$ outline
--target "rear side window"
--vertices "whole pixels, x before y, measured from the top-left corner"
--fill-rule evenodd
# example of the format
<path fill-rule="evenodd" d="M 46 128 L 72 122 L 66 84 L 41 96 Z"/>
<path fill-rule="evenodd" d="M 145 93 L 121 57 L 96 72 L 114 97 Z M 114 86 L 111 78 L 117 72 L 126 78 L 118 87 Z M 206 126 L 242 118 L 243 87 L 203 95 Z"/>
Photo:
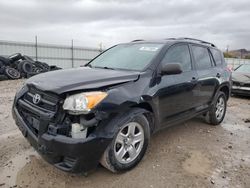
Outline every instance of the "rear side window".
<path fill-rule="evenodd" d="M 198 46 L 192 46 L 193 53 L 196 64 L 198 69 L 207 69 L 211 67 L 212 67 L 210 56 L 207 48 L 202 47 Z"/>
<path fill-rule="evenodd" d="M 184 45 L 179 45 L 171 47 L 167 52 L 164 58 L 163 59 L 164 64 L 169 63 L 180 63 L 183 71 L 190 71 L 192 68 L 191 63 L 191 59 L 189 49 L 187 45 L 183 44 Z"/>
<path fill-rule="evenodd" d="M 222 63 L 222 55 L 220 51 L 215 49 L 210 49 L 216 64 L 217 65 L 223 64 Z"/>

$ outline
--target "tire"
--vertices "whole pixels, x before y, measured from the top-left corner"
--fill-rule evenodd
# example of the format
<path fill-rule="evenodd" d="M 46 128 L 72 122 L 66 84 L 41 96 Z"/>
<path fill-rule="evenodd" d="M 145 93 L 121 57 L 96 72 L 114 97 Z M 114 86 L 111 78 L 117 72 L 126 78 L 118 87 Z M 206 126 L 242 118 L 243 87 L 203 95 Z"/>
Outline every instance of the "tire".
<path fill-rule="evenodd" d="M 3 74 L 4 74 L 5 67 L 3 63 L 0 61 L 0 75 Z"/>
<path fill-rule="evenodd" d="M 46 71 L 49 71 L 50 70 L 50 66 L 46 63 L 42 63 L 44 68 L 45 68 Z"/>
<path fill-rule="evenodd" d="M 17 67 L 18 71 L 22 73 L 23 71 L 22 67 L 24 62 L 25 61 L 18 61 L 17 63 Z"/>
<path fill-rule="evenodd" d="M 23 61 L 18 61 L 17 68 L 17 70 L 21 73 L 21 77 L 22 77 L 26 78 L 28 74 L 32 74 L 33 72 L 33 64 L 30 62 L 25 60 Z"/>
<path fill-rule="evenodd" d="M 212 124 L 210 125 L 215 125 L 215 126 L 220 124 L 224 119 L 226 113 L 227 105 L 227 101 L 226 96 L 224 92 L 219 92 L 216 97 L 214 104 L 212 105 L 210 110 L 207 113 L 205 118 L 206 118 L 207 123 Z"/>
<path fill-rule="evenodd" d="M 40 61 L 35 61 L 34 64 L 38 69 L 39 67 L 40 72 L 45 72 L 49 71 L 50 67 L 45 63 L 39 62 Z"/>
<path fill-rule="evenodd" d="M 16 53 L 11 55 L 7 58 L 9 59 L 13 62 L 17 61 L 21 59 L 22 59 L 22 55 L 20 53 Z"/>
<path fill-rule="evenodd" d="M 9 67 L 5 67 L 5 68 L 4 72 L 6 76 L 10 79 L 19 79 L 21 76 L 19 71 L 13 68 Z"/>
<path fill-rule="evenodd" d="M 142 109 L 136 108 L 110 122 L 113 126 L 117 126 L 118 128 L 115 135 L 113 140 L 109 146 L 106 149 L 100 161 L 100 162 L 104 167 L 113 172 L 121 172 L 129 170 L 133 168 L 140 162 L 144 155 L 147 149 L 149 143 L 150 137 L 150 130 L 149 123 L 147 119 L 144 114 L 148 112 Z M 124 154 L 119 155 L 122 151 Z"/>
<path fill-rule="evenodd" d="M 61 68 L 54 65 L 50 66 L 50 71 L 60 70 Z"/>
<path fill-rule="evenodd" d="M 8 59 L 4 57 L 0 56 L 0 61 L 3 65 L 8 66 L 10 65 L 10 63 L 9 59 Z"/>
<path fill-rule="evenodd" d="M 32 73 L 33 73 L 33 64 L 31 62 L 27 61 L 23 61 L 22 67 L 22 71 L 27 74 Z"/>
<path fill-rule="evenodd" d="M 10 65 L 11 67 L 17 69 L 18 71 L 18 66 L 20 62 L 20 60 L 18 61 L 12 62 Z"/>

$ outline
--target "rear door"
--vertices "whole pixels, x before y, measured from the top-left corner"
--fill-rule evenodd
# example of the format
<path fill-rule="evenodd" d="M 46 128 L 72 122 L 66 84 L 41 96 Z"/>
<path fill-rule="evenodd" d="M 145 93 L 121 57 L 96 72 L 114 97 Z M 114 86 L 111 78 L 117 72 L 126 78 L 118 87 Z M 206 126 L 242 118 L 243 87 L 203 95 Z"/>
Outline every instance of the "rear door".
<path fill-rule="evenodd" d="M 198 77 L 198 82 L 199 92 L 195 93 L 197 99 L 196 106 L 197 107 L 199 107 L 199 109 L 206 108 L 207 106 L 212 100 L 214 92 L 219 83 L 217 77 L 217 70 L 210 52 L 208 48 L 203 46 L 197 45 L 192 45 L 194 44 L 191 45 L 193 60 L 194 60 L 197 71 Z"/>
<path fill-rule="evenodd" d="M 225 77 L 229 78 L 229 75 L 224 75 L 229 73 L 227 72 L 229 71 L 224 71 L 227 70 L 226 67 L 225 61 L 223 55 L 223 53 L 217 49 L 211 48 L 210 47 L 210 51 L 213 57 L 216 67 L 216 77 L 221 80 L 219 81 L 221 82 L 225 81 Z M 227 82 L 227 79 L 226 80 Z"/>

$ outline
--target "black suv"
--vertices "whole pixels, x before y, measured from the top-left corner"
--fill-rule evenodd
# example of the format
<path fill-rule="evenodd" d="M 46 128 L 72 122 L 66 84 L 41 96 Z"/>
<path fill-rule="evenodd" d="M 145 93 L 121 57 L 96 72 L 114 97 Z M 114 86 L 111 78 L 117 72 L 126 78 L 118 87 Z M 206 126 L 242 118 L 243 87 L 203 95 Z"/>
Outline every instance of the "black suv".
<path fill-rule="evenodd" d="M 63 70 L 41 74 L 28 79 L 22 88 L 16 95 L 13 107 L 13 116 L 19 128 L 32 145 L 46 160 L 62 170 L 73 172 L 88 172 L 96 167 L 100 163 L 113 172 L 126 171 L 136 166 L 143 157 L 148 146 L 151 135 L 161 129 L 202 114 L 211 125 L 218 125 L 223 121 L 231 88 L 231 73 L 227 68 L 222 53 L 213 44 L 200 40 L 188 38 L 171 38 L 164 40 L 149 41 L 139 40 L 114 46 L 104 52 L 83 67 L 79 68 Z"/>

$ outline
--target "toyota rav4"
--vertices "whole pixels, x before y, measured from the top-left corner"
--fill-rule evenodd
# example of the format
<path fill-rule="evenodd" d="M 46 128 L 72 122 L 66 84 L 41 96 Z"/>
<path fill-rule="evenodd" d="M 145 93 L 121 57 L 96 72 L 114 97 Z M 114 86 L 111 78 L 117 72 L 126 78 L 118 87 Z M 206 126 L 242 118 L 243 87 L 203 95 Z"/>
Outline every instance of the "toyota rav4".
<path fill-rule="evenodd" d="M 152 134 L 159 130 L 184 121 L 199 115 L 203 116 L 206 121 L 212 125 L 218 125 L 223 121 L 231 88 L 231 73 L 227 68 L 221 51 L 212 43 L 190 38 L 169 38 L 171 39 L 150 41 L 138 40 L 127 43 L 116 45 L 105 51 L 81 68 L 68 69 L 45 73 L 35 76 L 27 80 L 24 85 L 16 95 L 13 107 L 13 116 L 17 125 L 23 134 L 31 144 L 41 155 L 45 160 L 64 171 L 75 172 L 88 172 L 94 169 L 100 163 L 105 167 L 113 172 L 119 172 L 129 170 L 136 166 L 144 156 Z"/>

